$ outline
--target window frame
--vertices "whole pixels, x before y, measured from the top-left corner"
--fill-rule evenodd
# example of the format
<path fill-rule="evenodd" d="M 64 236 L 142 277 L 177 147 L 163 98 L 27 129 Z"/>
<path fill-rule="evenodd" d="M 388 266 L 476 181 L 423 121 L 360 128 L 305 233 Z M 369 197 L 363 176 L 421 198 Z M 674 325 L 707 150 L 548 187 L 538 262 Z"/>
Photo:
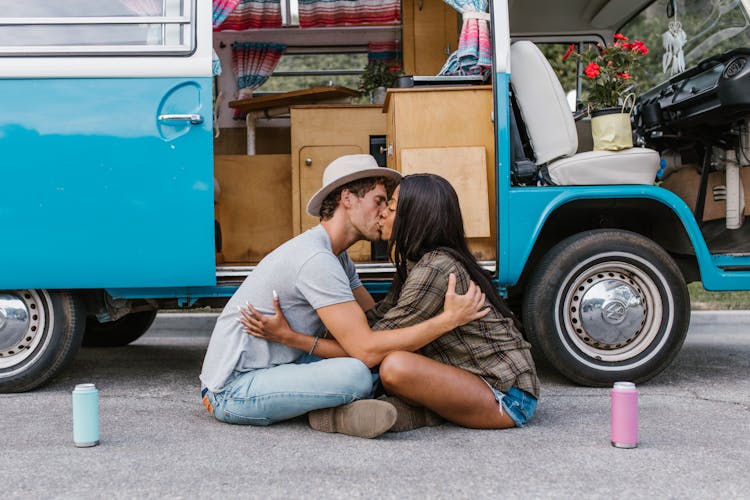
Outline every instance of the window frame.
<path fill-rule="evenodd" d="M 180 36 L 182 43 L 178 44 L 143 45 L 104 45 L 20 45 L 16 46 L 0 45 L 0 57 L 11 56 L 25 57 L 32 56 L 40 57 L 61 56 L 189 56 L 196 52 L 197 44 L 197 0 L 185 0 L 184 4 L 185 14 L 180 16 L 107 16 L 65 17 L 0 17 L 0 29 L 7 26 L 78 26 L 85 25 L 98 26 L 127 25 L 152 25 L 161 26 L 163 37 L 167 26 L 176 25 L 181 27 Z"/>

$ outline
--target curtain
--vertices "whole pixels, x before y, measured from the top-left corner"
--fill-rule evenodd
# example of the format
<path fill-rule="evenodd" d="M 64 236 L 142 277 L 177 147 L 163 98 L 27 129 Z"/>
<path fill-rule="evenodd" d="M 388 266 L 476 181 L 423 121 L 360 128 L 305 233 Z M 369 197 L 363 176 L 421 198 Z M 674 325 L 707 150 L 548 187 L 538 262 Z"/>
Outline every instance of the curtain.
<path fill-rule="evenodd" d="M 237 79 L 239 91 L 238 99 L 251 97 L 252 91 L 263 85 L 273 72 L 286 48 L 285 45 L 273 43 L 235 42 L 232 46 L 232 66 Z M 233 118 L 238 119 L 243 119 L 246 113 L 235 110 Z"/>
<path fill-rule="evenodd" d="M 239 0 L 213 0 L 213 27 L 214 29 L 218 28 L 235 9 L 241 1 Z"/>
<path fill-rule="evenodd" d="M 372 24 L 391 24 L 400 22 L 400 0 L 299 0 L 299 22 L 301 28 Z"/>
<path fill-rule="evenodd" d="M 459 40 L 458 50 L 451 54 L 438 75 L 481 75 L 486 77 L 491 72 L 491 45 L 489 25 L 488 0 L 443 0 L 462 14 L 463 19 L 462 28 Z"/>
<path fill-rule="evenodd" d="M 372 42 L 368 43 L 368 64 L 372 64 L 376 62 L 382 62 L 388 66 L 389 71 L 396 72 L 402 70 L 402 61 L 401 46 L 399 41 L 394 41 L 390 42 Z"/>
<path fill-rule="evenodd" d="M 251 29 L 266 28 L 277 28 L 282 26 L 280 0 L 240 0 L 232 11 L 226 16 L 224 21 L 214 27 L 214 31 L 224 31 L 228 30 L 239 31 Z M 214 11 L 214 19 L 216 22 L 216 11 Z M 229 3 L 233 0 L 229 0 L 222 3 Z"/>

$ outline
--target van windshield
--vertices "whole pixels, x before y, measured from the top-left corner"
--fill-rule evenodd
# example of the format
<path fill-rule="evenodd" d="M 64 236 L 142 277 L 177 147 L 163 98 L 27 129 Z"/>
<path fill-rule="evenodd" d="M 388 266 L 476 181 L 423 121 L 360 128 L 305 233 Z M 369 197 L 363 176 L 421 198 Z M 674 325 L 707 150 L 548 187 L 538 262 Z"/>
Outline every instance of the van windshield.
<path fill-rule="evenodd" d="M 632 39 L 645 41 L 651 52 L 635 75 L 642 91 L 662 83 L 683 70 L 691 68 L 703 60 L 739 47 L 750 47 L 750 20 L 741 0 L 658 0 L 621 28 L 621 32 Z"/>

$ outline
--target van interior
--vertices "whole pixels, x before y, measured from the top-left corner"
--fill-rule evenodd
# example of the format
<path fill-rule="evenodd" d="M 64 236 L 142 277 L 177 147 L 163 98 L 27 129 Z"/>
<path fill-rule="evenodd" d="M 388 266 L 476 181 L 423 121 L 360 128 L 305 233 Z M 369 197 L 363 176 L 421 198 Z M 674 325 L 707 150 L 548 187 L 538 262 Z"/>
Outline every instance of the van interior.
<path fill-rule="evenodd" d="M 234 12 L 214 32 L 213 46 L 222 68 L 215 80 L 215 202 L 217 271 L 219 278 L 245 275 L 260 259 L 283 242 L 319 223 L 305 212 L 307 201 L 321 186 L 323 170 L 333 159 L 346 154 L 371 153 L 380 164 L 405 173 L 434 172 L 449 179 L 459 194 L 470 247 L 479 260 L 492 267 L 496 251 L 494 140 L 490 75 L 436 77 L 451 53 L 457 49 L 462 16 L 443 0 L 408 0 L 392 3 L 399 9 L 389 22 L 349 25 L 347 20 L 326 20 L 327 26 L 299 27 L 307 21 L 300 19 L 297 1 L 282 1 L 282 27 L 243 29 L 242 13 Z M 362 273 L 371 279 L 392 272 L 385 243 L 360 242 L 348 251 Z M 264 51 L 270 61 L 274 50 L 281 54 L 268 80 L 254 90 L 242 89 L 242 63 Z M 387 96 L 360 90 L 366 65 L 391 71 Z"/>
<path fill-rule="evenodd" d="M 220 279 L 243 276 L 272 249 L 319 222 L 305 212 L 307 200 L 322 185 L 322 173 L 330 161 L 343 154 L 370 153 L 383 165 L 405 173 L 432 172 L 446 177 L 458 191 L 470 249 L 488 271 L 494 268 L 497 250 L 495 140 L 491 70 L 470 76 L 437 76 L 456 49 L 465 19 L 444 0 L 408 0 L 381 3 L 384 10 L 365 23 L 353 22 L 346 13 L 310 19 L 309 5 L 293 0 L 281 0 L 281 22 L 266 28 L 262 16 L 244 20 L 241 6 L 214 30 L 213 46 L 223 70 L 215 79 L 215 201 L 217 274 Z M 571 112 L 585 112 L 581 100 L 587 90 L 581 67 L 562 58 L 571 43 L 579 50 L 592 43 L 610 43 L 618 29 L 644 39 L 653 53 L 638 75 L 638 94 L 656 100 L 671 77 L 662 67 L 662 35 L 675 20 L 673 0 L 640 0 L 633 2 L 578 0 L 563 2 L 509 1 L 511 40 L 532 40 L 542 51 L 566 93 Z M 704 164 L 702 151 L 713 146 L 689 141 L 690 136 L 715 135 L 724 142 L 730 123 L 706 123 L 703 114 L 690 123 L 649 123 L 644 103 L 633 111 L 636 136 L 670 165 L 665 175 L 679 174 L 661 184 L 679 195 L 694 209 L 712 251 L 748 251 L 734 240 L 724 241 L 726 203 L 719 197 L 699 197 L 701 191 L 714 192 L 721 173 L 702 180 L 699 171 L 717 168 Z M 685 54 L 687 69 L 715 65 L 727 48 L 749 46 L 749 22 L 739 6 L 714 11 L 699 2 L 679 2 L 681 19 L 689 33 Z M 392 272 L 384 243 L 360 242 L 349 251 L 361 274 L 368 279 L 388 278 Z M 265 51 L 267 79 L 260 85 L 242 72 L 241 66 Z M 576 121 L 577 153 L 593 150 L 591 123 L 587 118 Z M 374 88 L 377 81 L 367 75 L 378 63 L 392 72 L 385 97 Z M 535 160 L 523 114 L 514 109 L 525 153 Z M 747 92 L 740 92 L 736 113 L 748 113 Z M 673 252 L 691 253 L 691 247 L 687 241 Z M 750 203 L 743 214 L 750 215 Z"/>

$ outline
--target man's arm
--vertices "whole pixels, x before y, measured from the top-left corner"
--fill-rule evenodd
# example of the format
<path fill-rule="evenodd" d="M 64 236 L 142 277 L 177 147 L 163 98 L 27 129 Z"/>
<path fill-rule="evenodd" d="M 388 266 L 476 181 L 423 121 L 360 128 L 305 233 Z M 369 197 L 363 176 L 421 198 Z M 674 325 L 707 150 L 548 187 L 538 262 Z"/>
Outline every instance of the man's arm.
<path fill-rule="evenodd" d="M 455 277 L 452 273 L 439 292 L 441 296 L 439 307 L 443 306 L 442 299 L 444 289 L 444 311 L 426 317 L 422 315 L 426 321 L 419 322 L 422 318 L 415 315 L 412 319 L 415 325 L 375 332 L 369 326 L 363 311 L 356 301 L 350 301 L 320 308 L 316 310 L 324 324 L 336 340 L 320 339 L 314 350 L 315 354 L 322 357 L 352 356 L 358 358 L 370 367 L 375 366 L 390 352 L 400 350 L 415 351 L 452 329 L 486 315 L 489 309 L 484 308 L 485 296 L 477 286 L 471 283 L 465 295 L 456 295 L 455 290 Z M 315 341 L 314 337 L 296 332 L 289 327 L 278 303 L 278 299 L 274 299 L 275 316 L 265 316 L 248 304 L 248 311 L 240 309 L 244 317 L 241 321 L 249 334 L 309 352 Z M 393 320 L 391 312 L 403 314 L 404 306 L 391 309 L 387 315 Z M 407 301 L 415 300 L 413 294 L 407 290 Z"/>
<path fill-rule="evenodd" d="M 395 351 L 415 351 L 449 331 L 473 320 L 481 318 L 489 312 L 489 308 L 483 308 L 486 298 L 479 287 L 471 283 L 466 295 L 457 295 L 455 291 L 456 277 L 451 273 L 448 278 L 448 284 L 443 311 L 426 320 L 411 326 L 375 332 L 370 328 L 363 312 L 356 302 L 346 302 L 320 308 L 316 311 L 330 333 L 350 356 L 358 358 L 370 367 L 377 366 L 388 353 Z"/>

